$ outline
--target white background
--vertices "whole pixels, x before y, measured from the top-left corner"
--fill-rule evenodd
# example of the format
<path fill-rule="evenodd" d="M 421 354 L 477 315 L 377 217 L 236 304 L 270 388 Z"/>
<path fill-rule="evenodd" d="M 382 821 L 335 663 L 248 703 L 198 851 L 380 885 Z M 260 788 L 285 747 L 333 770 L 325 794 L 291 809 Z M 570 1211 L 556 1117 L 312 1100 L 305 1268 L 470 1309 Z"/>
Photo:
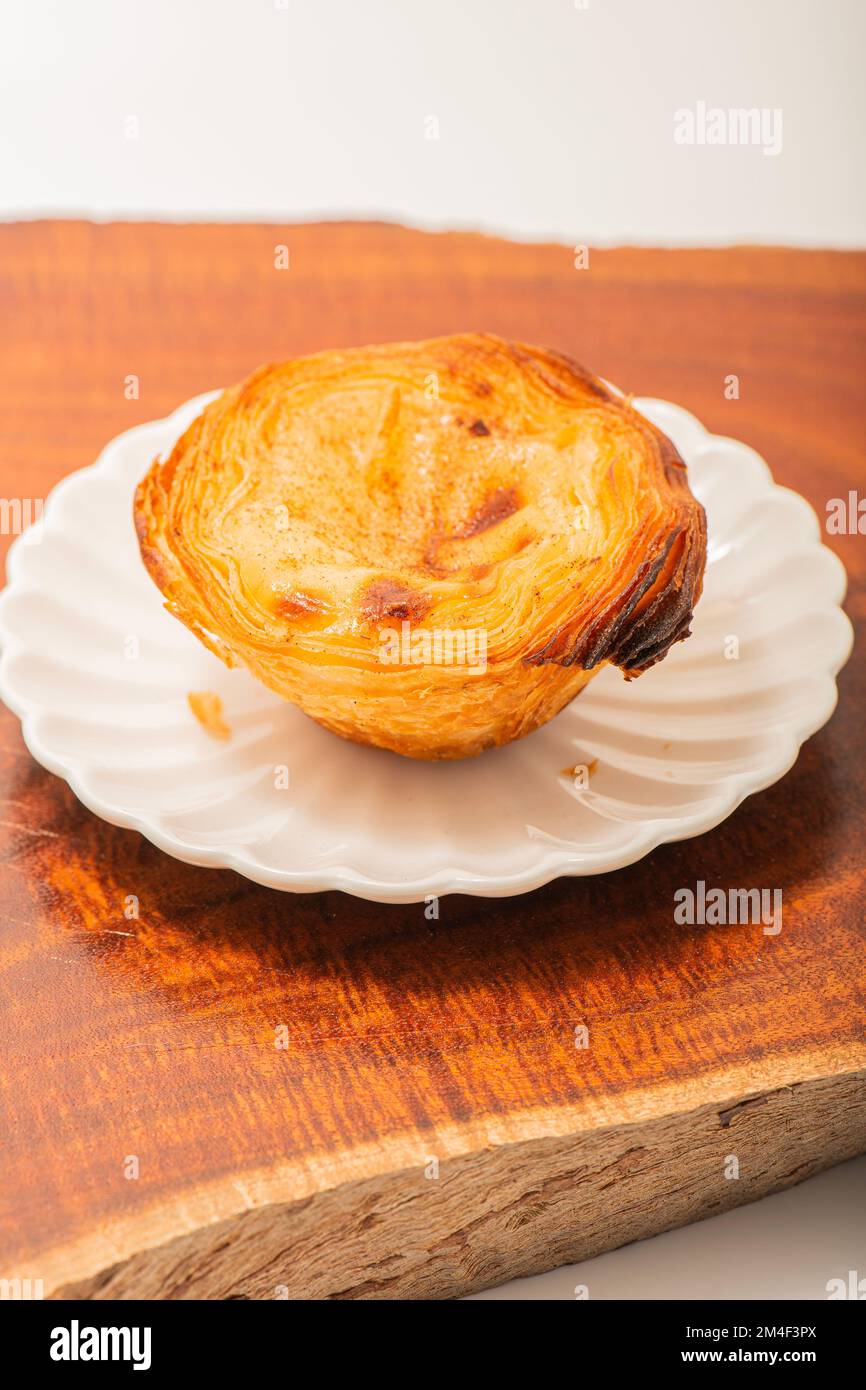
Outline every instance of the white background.
<path fill-rule="evenodd" d="M 866 242 L 866 186 L 862 165 L 866 4 L 861 0 L 545 0 L 76 0 L 0 0 L 0 216 L 46 213 L 309 219 L 322 215 L 382 216 L 430 226 L 468 226 L 575 242 L 690 243 L 762 241 L 851 246 Z M 674 113 L 702 101 L 710 107 L 782 109 L 783 149 L 775 158 L 754 147 L 682 146 L 673 141 Z M 439 120 L 439 140 L 424 138 L 429 116 Z M 127 139 L 129 116 L 138 119 L 138 139 Z"/>
<path fill-rule="evenodd" d="M 105 217 L 313 219 L 322 216 L 385 217 L 433 227 L 464 226 L 586 243 L 704 244 L 748 241 L 855 246 L 866 244 L 866 182 L 863 175 L 865 5 L 862 0 L 589 0 L 586 9 L 572 0 L 78 0 L 3 0 L 0 42 L 0 217 L 70 214 Z M 826 1280 L 866 1269 L 866 1160 L 859 1160 L 749 1208 L 484 1296 L 572 1298 L 575 1284 L 586 1283 L 592 1297 L 825 1297 Z M 674 113 L 702 101 L 709 106 L 782 109 L 782 152 L 773 158 L 754 147 L 682 147 L 673 140 Z"/>

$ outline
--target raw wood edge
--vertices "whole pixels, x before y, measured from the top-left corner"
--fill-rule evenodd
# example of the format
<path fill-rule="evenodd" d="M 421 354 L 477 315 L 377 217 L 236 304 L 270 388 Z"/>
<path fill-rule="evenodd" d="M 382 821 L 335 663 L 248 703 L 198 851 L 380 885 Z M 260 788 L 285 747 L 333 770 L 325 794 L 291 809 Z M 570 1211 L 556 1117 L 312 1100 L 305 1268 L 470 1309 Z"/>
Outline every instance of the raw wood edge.
<path fill-rule="evenodd" d="M 570 1263 L 732 1208 L 791 1185 L 866 1150 L 866 1070 L 806 1082 L 632 1125 L 498 1146 L 441 1162 L 411 1169 L 344 1184 L 297 1202 L 268 1204 L 145 1250 L 89 1279 L 61 1286 L 52 1296 L 59 1299 L 197 1299 L 452 1298 Z M 739 1178 L 725 1177 L 733 1156 L 738 1160 Z"/>

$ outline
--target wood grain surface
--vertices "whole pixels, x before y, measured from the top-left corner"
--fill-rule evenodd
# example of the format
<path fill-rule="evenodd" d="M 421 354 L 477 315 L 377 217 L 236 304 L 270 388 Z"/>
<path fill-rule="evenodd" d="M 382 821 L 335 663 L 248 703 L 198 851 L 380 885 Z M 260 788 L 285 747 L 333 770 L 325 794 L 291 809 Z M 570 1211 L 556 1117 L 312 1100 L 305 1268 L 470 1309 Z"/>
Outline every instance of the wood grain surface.
<path fill-rule="evenodd" d="M 0 713 L 0 1276 L 43 1279 L 46 1291 L 101 1297 L 447 1297 L 585 1255 L 747 1200 L 866 1148 L 863 709 L 866 536 L 828 537 L 847 566 L 857 645 L 840 679 L 840 707 L 781 783 L 750 800 L 711 834 L 658 849 L 635 867 L 505 900 L 444 898 L 436 921 L 419 906 L 387 907 L 338 895 L 282 896 L 223 872 L 176 864 L 133 833 L 104 825 L 26 754 L 15 718 Z M 824 516 L 827 500 L 864 487 L 866 256 L 767 249 L 595 252 L 579 271 L 570 247 L 513 244 L 469 234 L 431 235 L 379 224 L 180 226 L 54 222 L 0 226 L 0 496 L 38 499 L 124 427 L 164 415 L 193 394 L 239 379 L 259 362 L 325 347 L 481 328 L 565 350 L 630 392 L 672 397 L 714 430 L 746 440 Z M 775 886 L 784 890 L 784 930 L 774 938 L 753 927 L 675 927 L 672 894 L 700 878 L 718 887 Z M 740 399 L 725 399 L 725 376 L 739 375 Z M 123 917 L 127 894 L 140 899 L 140 920 Z M 289 270 L 275 269 L 275 246 L 289 247 Z M 140 399 L 124 397 L 128 375 L 140 377 Z M 730 1155 L 740 1159 L 740 1179 L 724 1177 Z M 589 1028 L 589 1048 L 574 1046 L 577 1026 Z"/>

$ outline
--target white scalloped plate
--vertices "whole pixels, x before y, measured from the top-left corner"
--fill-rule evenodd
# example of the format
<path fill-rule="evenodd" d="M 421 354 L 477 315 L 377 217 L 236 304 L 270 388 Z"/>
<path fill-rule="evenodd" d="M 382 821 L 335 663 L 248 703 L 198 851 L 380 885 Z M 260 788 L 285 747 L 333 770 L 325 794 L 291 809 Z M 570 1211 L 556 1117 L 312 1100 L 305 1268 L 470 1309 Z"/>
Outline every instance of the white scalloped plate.
<path fill-rule="evenodd" d="M 777 781 L 794 762 L 801 743 L 827 721 L 836 702 L 835 676 L 851 651 L 852 629 L 841 608 L 846 576 L 839 560 L 821 544 L 817 518 L 803 498 L 774 484 L 764 460 L 744 444 L 709 434 L 691 414 L 667 402 L 639 398 L 634 404 L 673 439 L 688 464 L 691 486 L 708 511 L 709 549 L 705 586 L 690 638 L 634 683 L 606 668 L 566 711 L 526 739 L 465 762 L 424 764 L 342 741 L 266 690 L 244 671 L 229 671 L 168 613 L 140 561 L 131 518 L 132 491 L 154 457 L 167 450 L 211 395 L 192 400 L 168 418 L 129 430 L 110 443 L 95 465 L 65 478 L 49 498 L 43 517 L 10 550 L 7 587 L 0 599 L 0 696 L 21 717 L 26 744 L 37 761 L 66 780 L 83 803 L 109 822 L 138 830 L 166 852 L 191 863 L 227 867 L 270 887 L 298 891 L 339 889 L 377 901 L 409 902 L 454 891 L 493 896 L 530 891 L 559 875 L 596 874 L 631 864 L 662 842 L 694 836 L 717 825 L 748 795 Z M 186 693 L 206 689 L 220 693 L 234 737 L 216 743 L 192 719 Z M 576 764 L 591 769 L 585 788 L 562 773 Z M 280 765 L 289 768 L 289 789 L 277 786 Z M 736 660 L 725 654 L 730 636 L 740 643 Z"/>

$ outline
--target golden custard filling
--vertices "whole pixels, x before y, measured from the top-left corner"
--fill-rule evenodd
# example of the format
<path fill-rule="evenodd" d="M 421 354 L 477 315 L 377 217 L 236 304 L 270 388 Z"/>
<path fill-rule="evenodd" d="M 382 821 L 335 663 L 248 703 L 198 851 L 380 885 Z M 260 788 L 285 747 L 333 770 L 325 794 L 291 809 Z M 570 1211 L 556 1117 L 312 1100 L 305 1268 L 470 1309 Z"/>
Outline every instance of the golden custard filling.
<path fill-rule="evenodd" d="M 135 513 L 142 554 L 171 611 L 230 665 L 243 664 L 265 684 L 340 735 L 417 757 L 461 757 L 507 742 L 551 718 L 608 661 L 635 675 L 687 634 L 705 563 L 705 522 L 673 444 L 621 399 L 564 356 L 485 335 L 467 334 L 419 342 L 328 352 L 262 368 L 205 408 L 164 462 L 156 461 L 136 492 Z"/>

